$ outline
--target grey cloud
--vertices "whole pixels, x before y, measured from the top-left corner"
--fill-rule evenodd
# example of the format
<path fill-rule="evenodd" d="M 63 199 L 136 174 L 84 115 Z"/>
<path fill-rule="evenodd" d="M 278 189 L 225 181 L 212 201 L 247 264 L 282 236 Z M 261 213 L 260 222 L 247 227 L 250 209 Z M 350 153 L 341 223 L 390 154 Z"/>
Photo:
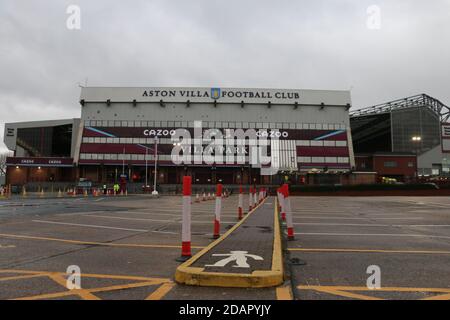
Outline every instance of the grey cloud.
<path fill-rule="evenodd" d="M 209 0 L 185 1 L 152 1 L 138 0 L 130 2 L 98 0 L 94 1 L 82 0 L 77 1 L 45 0 L 40 1 L 4 0 L 0 3 L 0 139 L 3 140 L 3 122 L 75 117 L 79 115 L 79 84 L 88 79 L 88 85 L 117 86 L 213 86 L 336 89 L 352 89 L 354 107 L 363 107 L 393 99 L 424 92 L 450 104 L 450 42 L 450 28 L 449 24 L 450 0 L 420 1 L 375 1 L 325 0 L 313 1 L 213 1 Z M 69 4 L 78 4 L 82 11 L 82 30 L 70 32 L 66 27 L 66 9 Z M 366 29 L 367 7 L 374 4 L 381 7 L 381 30 L 375 31 Z"/>

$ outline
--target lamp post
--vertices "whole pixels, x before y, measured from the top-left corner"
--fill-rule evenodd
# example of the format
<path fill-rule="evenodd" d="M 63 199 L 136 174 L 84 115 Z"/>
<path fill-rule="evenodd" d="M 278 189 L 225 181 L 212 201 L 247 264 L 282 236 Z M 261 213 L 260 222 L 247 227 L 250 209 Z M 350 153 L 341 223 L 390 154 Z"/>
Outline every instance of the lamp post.
<path fill-rule="evenodd" d="M 155 155 L 154 172 L 154 184 L 152 194 L 154 196 L 158 196 L 158 192 L 156 189 L 157 170 L 157 161 L 158 155 L 157 151 L 158 141 L 158 137 L 155 136 L 154 141 L 155 139 L 155 150 L 154 157 Z"/>
<path fill-rule="evenodd" d="M 412 142 L 417 146 L 415 146 L 416 162 L 416 180 L 418 180 L 419 176 L 418 158 L 419 149 L 421 141 L 422 141 L 422 137 L 420 136 L 414 136 L 411 138 Z"/>

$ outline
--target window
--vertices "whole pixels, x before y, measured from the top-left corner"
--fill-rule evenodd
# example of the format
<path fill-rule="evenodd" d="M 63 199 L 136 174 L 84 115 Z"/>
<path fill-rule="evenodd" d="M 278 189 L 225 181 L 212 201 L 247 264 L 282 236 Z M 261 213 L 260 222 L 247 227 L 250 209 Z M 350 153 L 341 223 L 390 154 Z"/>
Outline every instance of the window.
<path fill-rule="evenodd" d="M 298 140 L 297 143 L 298 146 L 310 146 L 310 141 L 308 140 Z"/>
<path fill-rule="evenodd" d="M 347 141 L 336 141 L 336 147 L 346 147 L 347 145 Z"/>
<path fill-rule="evenodd" d="M 396 168 L 398 165 L 396 161 L 385 161 L 384 163 L 384 167 L 387 168 Z"/>

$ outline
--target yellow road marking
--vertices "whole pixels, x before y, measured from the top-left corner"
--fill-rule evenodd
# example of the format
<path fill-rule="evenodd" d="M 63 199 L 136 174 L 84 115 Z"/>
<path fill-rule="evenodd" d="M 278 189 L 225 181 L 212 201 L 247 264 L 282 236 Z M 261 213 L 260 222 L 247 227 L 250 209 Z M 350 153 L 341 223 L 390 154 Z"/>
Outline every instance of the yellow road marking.
<path fill-rule="evenodd" d="M 371 249 L 344 249 L 324 248 L 288 248 L 288 251 L 311 252 L 338 252 L 361 253 L 384 253 L 419 254 L 450 254 L 450 251 L 438 251 L 416 250 L 393 250 Z"/>
<path fill-rule="evenodd" d="M 147 282 L 142 282 L 127 284 L 120 285 L 116 285 L 105 287 L 104 287 L 89 289 L 90 292 L 100 292 L 111 291 L 127 289 L 148 286 L 156 285 L 155 281 L 145 281 Z"/>
<path fill-rule="evenodd" d="M 18 276 L 6 277 L 0 278 L 0 282 L 3 281 L 10 281 L 14 280 L 27 279 L 37 277 L 42 277 L 46 275 L 44 274 L 32 274 L 28 275 L 24 275 Z"/>
<path fill-rule="evenodd" d="M 96 274 L 82 274 L 82 277 L 95 278 L 114 279 L 125 280 L 148 281 L 160 282 L 162 283 L 170 280 L 166 278 L 157 278 L 138 276 L 118 275 Z M 0 271 L 0 273 L 8 273 L 29 274 L 47 276 L 50 274 L 55 274 L 66 275 L 66 273 L 60 272 L 36 271 L 25 270 L 15 269 L 4 269 Z"/>
<path fill-rule="evenodd" d="M 148 296 L 145 300 L 161 300 L 175 285 L 175 283 L 171 282 L 170 283 L 166 283 L 162 285 L 155 291 Z"/>
<path fill-rule="evenodd" d="M 101 300 L 94 293 L 99 292 L 120 290 L 147 286 L 162 285 L 152 294 L 150 294 L 148 298 L 155 300 L 162 298 L 173 287 L 174 283 L 169 278 L 155 278 L 136 276 L 108 275 L 102 274 L 82 274 L 82 278 L 92 278 L 115 279 L 140 281 L 135 283 L 116 285 L 85 289 L 79 289 L 69 290 L 67 289 L 66 282 L 65 273 L 56 272 L 21 270 L 8 269 L 6 270 L 0 270 L 0 273 L 13 273 L 22 274 L 21 276 L 17 276 L 1 278 L 0 279 L 2 281 L 21 279 L 46 276 L 63 287 L 68 290 L 59 292 L 22 297 L 13 299 L 14 300 L 31 300 L 44 299 L 59 298 L 69 296 L 78 296 L 85 300 Z"/>
<path fill-rule="evenodd" d="M 23 297 L 12 299 L 13 300 L 29 300 L 46 299 L 59 298 L 68 296 L 77 295 L 77 294 L 72 291 L 64 291 L 57 293 L 53 293 L 38 295 L 33 296 Z"/>
<path fill-rule="evenodd" d="M 446 293 L 450 293 L 450 288 L 427 288 L 405 287 L 383 287 L 380 289 L 372 290 L 374 291 L 397 292 L 425 292 Z M 350 291 L 373 291 L 371 290 L 366 287 L 352 286 L 307 286 L 301 285 L 296 288 L 303 290 L 307 290 L 328 289 L 335 290 Z"/>
<path fill-rule="evenodd" d="M 86 245 L 108 246 L 113 247 L 118 247 L 141 248 L 164 248 L 179 249 L 182 247 L 178 245 L 147 244 L 140 244 L 118 243 L 113 243 L 95 242 L 89 241 L 73 240 L 57 238 L 52 238 L 35 236 L 31 236 L 8 234 L 0 234 L 0 237 L 6 237 L 19 239 L 32 240 L 52 241 L 59 242 L 75 244 Z M 190 248 L 197 249 L 203 249 L 203 246 L 193 246 Z"/>
<path fill-rule="evenodd" d="M 351 298 L 366 300 L 382 300 L 382 299 L 375 297 L 359 294 L 360 293 L 348 292 L 349 291 L 354 291 L 359 292 L 363 291 L 368 292 L 372 291 L 377 292 L 409 292 L 420 293 L 424 292 L 431 293 L 439 293 L 441 294 L 430 297 L 425 298 L 421 300 L 450 300 L 450 288 L 436 288 L 394 287 L 384 287 L 375 290 L 371 290 L 367 287 L 347 286 L 315 286 L 301 285 L 297 287 L 300 290 L 314 290 L 320 292 Z"/>
<path fill-rule="evenodd" d="M 349 292 L 339 291 L 341 290 L 330 289 L 326 289 L 322 288 L 320 289 L 316 289 L 316 291 L 317 291 L 334 295 L 357 299 L 364 300 L 384 300 L 379 298 L 367 296 L 368 295 L 357 294 Z M 368 289 L 366 288 L 366 290 L 370 290 Z"/>
<path fill-rule="evenodd" d="M 450 294 L 443 294 L 445 295 L 440 295 L 429 297 L 428 297 L 420 300 L 450 300 Z"/>
<path fill-rule="evenodd" d="M 82 299 L 87 300 L 100 300 L 99 298 L 92 294 L 89 290 L 81 289 L 75 289 L 69 291 L 73 293 L 74 294 L 80 296 Z M 49 276 L 48 277 L 59 284 L 63 287 L 67 289 L 67 279 L 66 279 L 59 273 L 51 273 L 47 275 Z"/>
<path fill-rule="evenodd" d="M 292 294 L 291 287 L 288 285 L 283 285 L 285 286 L 280 286 L 276 288 L 276 292 L 277 300 L 293 300 L 293 296 Z"/>

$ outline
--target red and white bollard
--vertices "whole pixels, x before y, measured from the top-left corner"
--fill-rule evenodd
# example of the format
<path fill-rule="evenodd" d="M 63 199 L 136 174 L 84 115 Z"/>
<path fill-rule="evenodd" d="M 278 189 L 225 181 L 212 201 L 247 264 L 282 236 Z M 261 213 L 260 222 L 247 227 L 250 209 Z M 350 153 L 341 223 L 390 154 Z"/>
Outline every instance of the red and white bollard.
<path fill-rule="evenodd" d="M 198 203 L 200 202 L 199 194 L 197 192 L 196 197 L 196 198 L 195 202 Z"/>
<path fill-rule="evenodd" d="M 254 206 L 255 208 L 258 204 L 257 194 L 257 190 L 256 185 L 253 189 L 253 194 L 254 200 L 253 198 Z"/>
<path fill-rule="evenodd" d="M 181 257 L 177 260 L 183 261 L 187 260 L 192 256 L 191 251 L 191 205 L 192 183 L 192 176 L 183 176 L 183 192 L 182 215 L 182 250 Z"/>
<path fill-rule="evenodd" d="M 288 235 L 288 240 L 293 241 L 291 240 L 295 240 L 294 234 L 293 223 L 290 200 L 289 195 L 289 188 L 288 184 L 283 185 L 284 197 L 284 201 L 283 199 L 285 210 Z"/>
<path fill-rule="evenodd" d="M 238 218 L 240 221 L 243 217 L 243 189 L 241 185 L 239 188 L 238 206 Z"/>
<path fill-rule="evenodd" d="M 263 194 L 263 188 L 260 188 L 259 195 L 259 202 L 260 204 L 263 200 L 264 199 Z"/>
<path fill-rule="evenodd" d="M 285 203 L 284 188 L 284 184 L 283 186 L 279 188 L 280 198 L 280 205 L 281 215 L 282 221 L 286 221 L 286 212 Z"/>
<path fill-rule="evenodd" d="M 253 208 L 253 187 L 250 186 L 249 191 L 249 213 Z"/>
<path fill-rule="evenodd" d="M 206 196 L 205 192 L 203 192 L 202 201 L 206 201 Z"/>
<path fill-rule="evenodd" d="M 281 207 L 282 203 L 281 192 L 281 188 L 277 188 L 276 193 L 277 191 L 278 207 L 278 211 L 280 214 L 281 216 Z"/>
<path fill-rule="evenodd" d="M 222 184 L 217 184 L 216 195 L 215 212 L 214 229 L 213 238 L 216 239 L 220 237 L 220 228 L 221 212 L 222 192 Z"/>

